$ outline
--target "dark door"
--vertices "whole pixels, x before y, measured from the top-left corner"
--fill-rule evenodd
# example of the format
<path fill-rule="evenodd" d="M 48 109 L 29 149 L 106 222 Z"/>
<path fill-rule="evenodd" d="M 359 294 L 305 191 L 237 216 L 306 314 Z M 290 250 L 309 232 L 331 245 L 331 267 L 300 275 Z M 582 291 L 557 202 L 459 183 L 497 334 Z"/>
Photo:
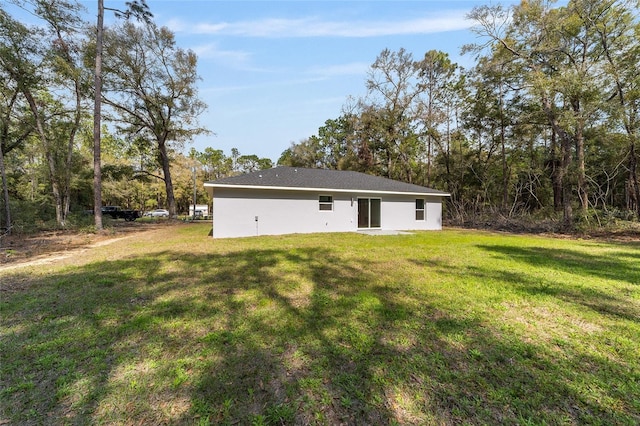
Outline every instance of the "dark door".
<path fill-rule="evenodd" d="M 358 198 L 358 228 L 379 228 L 381 225 L 381 199 Z"/>

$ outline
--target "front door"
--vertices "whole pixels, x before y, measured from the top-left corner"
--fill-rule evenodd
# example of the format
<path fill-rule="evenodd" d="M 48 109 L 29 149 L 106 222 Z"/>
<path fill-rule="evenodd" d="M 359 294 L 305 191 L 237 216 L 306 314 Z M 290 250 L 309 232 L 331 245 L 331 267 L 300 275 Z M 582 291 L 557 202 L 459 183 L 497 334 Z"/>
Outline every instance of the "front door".
<path fill-rule="evenodd" d="M 380 228 L 381 224 L 381 199 L 371 198 L 358 198 L 358 228 Z"/>

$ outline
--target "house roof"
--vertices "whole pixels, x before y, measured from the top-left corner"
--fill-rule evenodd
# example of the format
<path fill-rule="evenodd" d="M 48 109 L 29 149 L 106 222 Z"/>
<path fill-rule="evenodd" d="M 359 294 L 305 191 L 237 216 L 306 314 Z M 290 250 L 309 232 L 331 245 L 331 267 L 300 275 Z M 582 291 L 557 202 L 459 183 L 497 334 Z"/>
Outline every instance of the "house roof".
<path fill-rule="evenodd" d="M 205 187 L 214 188 L 275 189 L 279 189 L 307 191 L 328 190 L 335 192 L 362 192 L 384 194 L 414 194 L 444 196 L 449 196 L 448 193 L 425 187 L 352 171 L 345 171 L 278 166 L 274 168 L 221 179 L 204 183 Z"/>

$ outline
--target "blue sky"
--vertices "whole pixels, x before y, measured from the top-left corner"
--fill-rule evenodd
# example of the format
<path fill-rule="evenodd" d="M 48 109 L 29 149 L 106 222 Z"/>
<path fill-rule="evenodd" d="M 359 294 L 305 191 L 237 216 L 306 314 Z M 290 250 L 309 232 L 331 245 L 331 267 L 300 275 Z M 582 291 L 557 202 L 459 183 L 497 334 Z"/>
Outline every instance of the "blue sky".
<path fill-rule="evenodd" d="M 473 40 L 465 15 L 474 5 L 486 4 L 478 1 L 235 1 L 152 1 L 148 2 L 159 24 L 166 25 L 175 32 L 180 46 L 194 50 L 199 56 L 200 95 L 209 106 L 201 121 L 217 135 L 198 138 L 193 145 L 200 151 L 207 146 L 222 149 L 228 154 L 233 146 L 243 154 L 255 154 L 277 161 L 281 153 L 293 143 L 317 133 L 326 120 L 339 117 L 350 96 L 357 97 L 366 95 L 365 83 L 368 69 L 383 49 L 397 50 L 403 47 L 419 59 L 429 49 L 438 49 L 449 53 L 456 62 L 470 64 L 470 58 L 461 58 L 459 52 L 462 45 Z"/>
<path fill-rule="evenodd" d="M 234 146 L 243 154 L 254 154 L 277 161 L 281 153 L 293 142 L 298 142 L 316 133 L 326 120 L 339 117 L 349 96 L 356 98 L 366 95 L 365 83 L 368 69 L 383 49 L 397 50 L 403 47 L 419 60 L 428 50 L 437 49 L 449 53 L 452 60 L 466 67 L 471 66 L 472 58 L 460 56 L 460 46 L 475 41 L 475 35 L 468 30 L 471 24 L 464 16 L 474 7 L 491 1 L 279 1 L 147 0 L 156 23 L 174 30 L 178 46 L 197 52 L 200 77 L 199 96 L 209 107 L 199 121 L 216 135 L 197 137 L 191 146 L 201 151 L 206 147 L 221 149 L 228 155 Z M 95 21 L 97 1 L 81 1 L 87 9 L 87 20 Z M 106 7 L 122 7 L 124 2 L 105 0 Z M 107 24 L 114 19 L 106 16 Z M 506 0 L 502 4 L 514 3 Z"/>

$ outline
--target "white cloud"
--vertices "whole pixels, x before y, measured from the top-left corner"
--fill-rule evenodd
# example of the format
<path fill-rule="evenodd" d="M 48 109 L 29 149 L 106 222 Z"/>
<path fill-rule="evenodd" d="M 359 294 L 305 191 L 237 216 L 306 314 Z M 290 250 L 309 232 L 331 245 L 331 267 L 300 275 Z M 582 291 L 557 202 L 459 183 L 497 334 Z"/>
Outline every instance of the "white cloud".
<path fill-rule="evenodd" d="M 217 43 L 209 43 L 206 44 L 195 46 L 191 48 L 197 55 L 200 58 L 221 60 L 239 66 L 245 64 L 249 61 L 251 54 L 245 51 L 229 50 L 224 50 L 219 48 Z"/>
<path fill-rule="evenodd" d="M 309 70 L 308 73 L 312 75 L 328 78 L 333 77 L 347 76 L 360 75 L 364 76 L 369 68 L 371 64 L 363 62 L 355 62 L 351 63 L 335 65 L 331 65 L 324 67 L 316 67 Z"/>
<path fill-rule="evenodd" d="M 188 25 L 183 21 L 179 19 L 171 19 L 164 23 L 164 25 L 172 31 L 175 32 L 185 32 L 188 27 Z"/>
<path fill-rule="evenodd" d="M 170 21 L 167 25 L 176 32 L 181 31 L 197 34 L 222 35 L 231 35 L 247 37 L 286 38 L 321 37 L 339 37 L 356 38 L 435 33 L 460 30 L 469 28 L 470 24 L 465 18 L 467 10 L 454 10 L 438 13 L 427 17 L 395 21 L 326 21 L 316 18 L 284 19 L 277 19 L 273 18 L 249 21 L 210 23 L 202 23 L 191 25 L 175 20 Z"/>

